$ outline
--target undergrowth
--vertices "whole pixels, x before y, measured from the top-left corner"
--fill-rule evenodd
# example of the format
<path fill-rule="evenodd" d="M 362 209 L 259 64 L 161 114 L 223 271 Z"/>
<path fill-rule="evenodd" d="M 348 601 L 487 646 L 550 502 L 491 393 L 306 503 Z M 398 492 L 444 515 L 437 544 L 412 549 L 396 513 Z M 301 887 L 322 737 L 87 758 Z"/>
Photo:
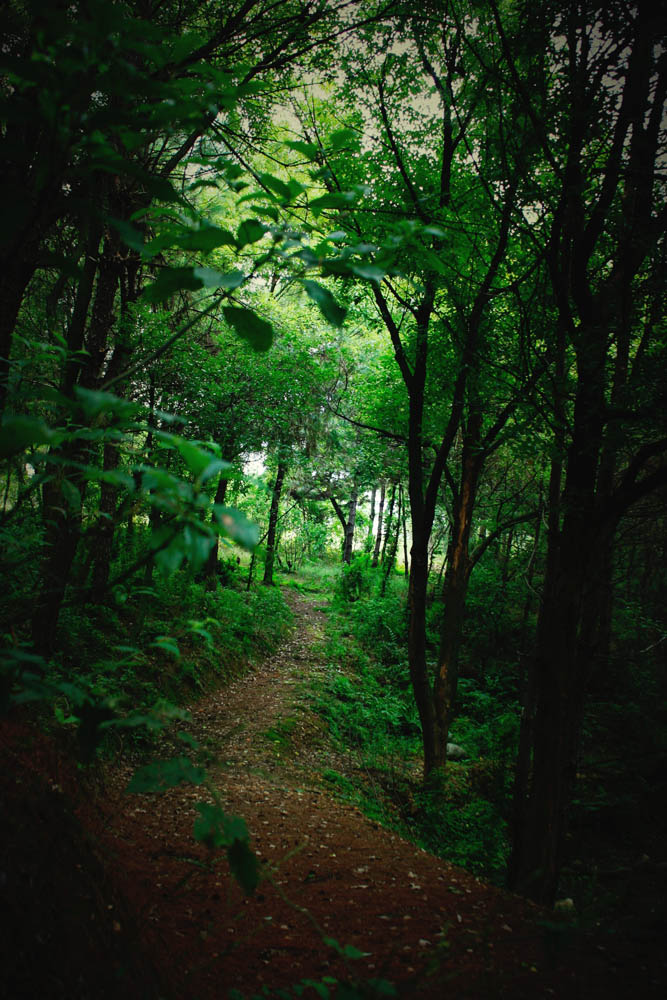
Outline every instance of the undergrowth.
<path fill-rule="evenodd" d="M 71 682 L 87 693 L 91 703 L 109 707 L 114 715 L 163 702 L 179 705 L 212 687 L 226 682 L 275 649 L 291 622 L 291 614 L 278 589 L 261 587 L 249 592 L 224 586 L 210 592 L 185 571 L 135 589 L 121 605 L 93 607 L 85 617 L 74 607 L 63 610 L 60 623 L 61 645 L 46 669 L 49 682 L 62 687 L 65 693 L 54 702 L 56 720 L 67 723 L 74 707 L 68 703 L 67 688 Z"/>
<path fill-rule="evenodd" d="M 324 678 L 313 682 L 312 699 L 315 710 L 325 720 L 334 743 L 352 753 L 355 764 L 341 773 L 330 769 L 322 775 L 328 787 L 343 798 L 354 803 L 373 819 L 393 828 L 421 846 L 476 873 L 501 881 L 508 855 L 507 820 L 512 764 L 518 729 L 518 712 L 513 689 L 491 668 L 482 679 L 464 678 L 460 684 L 458 714 L 449 738 L 466 749 L 466 761 L 449 763 L 441 782 L 423 786 L 421 732 L 410 681 L 407 657 L 407 594 L 404 580 L 397 576 L 390 580 L 385 595 L 380 597 L 380 572 L 373 573 L 367 558 L 359 556 L 356 567 L 344 569 L 332 606 L 325 642 L 320 654 L 329 666 Z M 437 644 L 432 630 L 429 639 L 432 650 Z"/>

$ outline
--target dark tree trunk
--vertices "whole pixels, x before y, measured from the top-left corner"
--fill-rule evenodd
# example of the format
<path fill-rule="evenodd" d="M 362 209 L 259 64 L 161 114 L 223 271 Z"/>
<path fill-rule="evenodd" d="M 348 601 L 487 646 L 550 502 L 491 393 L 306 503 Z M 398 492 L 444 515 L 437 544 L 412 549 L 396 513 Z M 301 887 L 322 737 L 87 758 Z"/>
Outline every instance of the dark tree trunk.
<path fill-rule="evenodd" d="M 409 621 L 408 632 L 408 660 L 412 687 L 420 720 L 424 758 L 424 775 L 426 779 L 439 763 L 438 744 L 433 699 L 426 666 L 426 597 L 428 573 L 428 534 L 420 530 L 413 520 L 413 542 L 411 552 L 411 570 L 408 591 Z"/>
<path fill-rule="evenodd" d="M 537 634 L 536 653 L 531 665 L 536 700 L 534 724 L 531 728 L 532 762 L 529 786 L 522 805 L 522 819 L 517 822 L 520 840 L 513 845 L 510 876 L 511 888 L 540 902 L 552 903 L 557 889 L 569 805 L 573 791 L 585 694 L 591 670 L 592 644 L 599 614 L 605 548 L 596 514 L 596 479 L 603 434 L 606 337 L 594 328 L 582 336 L 578 360 L 578 383 L 562 506 L 563 518 L 560 530 L 555 517 L 550 526 L 549 549 Z"/>
<path fill-rule="evenodd" d="M 367 535 L 368 539 L 373 539 L 373 532 L 375 516 L 375 507 L 377 488 L 373 487 L 371 495 L 371 499 L 368 531 Z"/>
<path fill-rule="evenodd" d="M 343 562 L 347 564 L 351 562 L 353 547 L 358 497 L 358 492 L 356 486 L 353 489 L 348 508 L 346 523 L 344 527 L 344 535 Z"/>
<path fill-rule="evenodd" d="M 383 481 L 380 488 L 380 496 L 378 510 L 378 524 L 372 561 L 372 566 L 375 568 L 378 564 L 382 540 L 383 523 L 383 519 L 386 491 L 386 487 Z"/>
<path fill-rule="evenodd" d="M 464 435 L 460 485 L 454 499 L 452 531 L 448 548 L 443 589 L 444 613 L 441 629 L 438 665 L 434 687 L 435 712 L 440 756 L 439 767 L 446 765 L 446 744 L 456 702 L 459 672 L 459 655 L 462 638 L 465 608 L 472 563 L 469 548 L 475 502 L 482 462 L 479 442 L 482 423 L 481 413 L 475 412 L 469 419 Z"/>
<path fill-rule="evenodd" d="M 35 649 L 40 655 L 47 656 L 53 651 L 58 620 L 81 533 L 83 497 L 86 483 L 81 474 L 71 475 L 66 479 L 61 469 L 45 484 L 43 514 L 46 540 L 44 557 L 42 561 L 40 590 L 36 598 L 32 620 L 32 639 Z M 70 449 L 67 455 L 69 462 L 84 463 L 87 451 L 80 448 L 78 450 Z"/>
<path fill-rule="evenodd" d="M 276 550 L 276 539 L 279 508 L 283 485 L 287 469 L 287 463 L 279 459 L 276 477 L 274 484 L 270 509 L 264 574 L 262 582 L 267 586 L 273 586 L 273 572 Z"/>
<path fill-rule="evenodd" d="M 388 555 L 384 569 L 382 582 L 380 592 L 380 596 L 384 597 L 390 575 L 395 565 L 398 547 L 401 525 L 401 495 L 399 486 L 399 501 L 394 534 L 389 555 Z"/>
<path fill-rule="evenodd" d="M 3 411 L 7 394 L 13 333 L 24 296 L 29 283 L 35 271 L 37 246 L 25 256 L 4 261 L 0 270 L 0 415 Z"/>
<path fill-rule="evenodd" d="M 406 510 L 405 495 L 403 491 L 402 485 L 399 485 L 399 504 L 402 510 L 402 524 L 403 546 L 405 575 L 409 577 L 409 559 L 407 541 Z"/>
<path fill-rule="evenodd" d="M 392 483 L 392 487 L 389 505 L 384 531 L 384 537 L 380 562 L 384 564 L 386 558 L 387 548 L 391 532 L 392 523 L 397 489 L 396 483 Z"/>
<path fill-rule="evenodd" d="M 90 600 L 94 603 L 100 603 L 104 598 L 109 578 L 115 529 L 117 525 L 118 486 L 103 481 L 101 488 L 99 518 L 93 535 L 94 555 L 93 569 L 90 587 Z M 120 453 L 116 444 L 107 441 L 104 448 L 103 466 L 106 473 L 117 469 L 120 463 Z"/>
<path fill-rule="evenodd" d="M 205 586 L 208 591 L 212 591 L 216 589 L 217 581 L 217 569 L 219 550 L 219 536 L 216 534 L 214 542 L 209 554 L 205 567 Z M 220 476 L 218 483 L 214 500 L 214 504 L 219 505 L 224 504 L 228 485 L 228 478 Z M 214 514 L 212 520 L 215 525 L 216 522 Z"/>

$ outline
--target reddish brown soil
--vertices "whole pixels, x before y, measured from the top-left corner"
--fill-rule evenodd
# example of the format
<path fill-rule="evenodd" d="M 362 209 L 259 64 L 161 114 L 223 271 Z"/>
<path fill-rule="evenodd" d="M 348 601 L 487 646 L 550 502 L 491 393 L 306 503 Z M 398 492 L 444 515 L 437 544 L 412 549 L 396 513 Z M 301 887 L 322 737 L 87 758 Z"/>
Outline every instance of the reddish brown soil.
<path fill-rule="evenodd" d="M 182 1000 L 225 1000 L 233 987 L 249 997 L 266 987 L 268 996 L 303 979 L 367 980 L 380 977 L 395 983 L 400 996 L 432 998 L 574 998 L 663 996 L 663 991 L 624 949 L 610 953 L 604 945 L 524 900 L 490 886 L 415 847 L 335 799 L 322 787 L 321 770 L 346 764 L 334 758 L 315 716 L 299 701 L 300 679 L 322 668 L 315 655 L 324 617 L 302 595 L 288 595 L 296 619 L 293 637 L 259 669 L 194 705 L 188 730 L 210 754 L 212 779 L 229 811 L 245 817 L 267 876 L 250 898 L 229 878 L 225 859 L 213 857 L 191 837 L 196 804 L 206 793 L 191 787 L 175 789 L 162 796 L 130 795 L 124 792 L 135 762 L 121 758 L 97 782 L 77 791 L 77 769 L 40 736 L 11 721 L 1 730 L 4 808 L 17 819 L 6 827 L 8 845 L 0 854 L 0 879 L 13 932 L 1 955 L 9 997 L 35 996 L 35 965 L 42 962 L 41 997 L 173 997 Z M 324 938 L 360 949 L 364 957 L 344 962 Z M 282 719 L 295 720 L 287 740 L 266 732 Z M 85 836 L 64 804 L 71 799 Z"/>

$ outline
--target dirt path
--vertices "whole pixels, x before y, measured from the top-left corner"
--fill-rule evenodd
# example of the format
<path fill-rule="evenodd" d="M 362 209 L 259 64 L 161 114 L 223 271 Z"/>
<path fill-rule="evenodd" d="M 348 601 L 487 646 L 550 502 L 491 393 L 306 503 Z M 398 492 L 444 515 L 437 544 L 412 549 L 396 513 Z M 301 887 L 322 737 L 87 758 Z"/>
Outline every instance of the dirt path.
<path fill-rule="evenodd" d="M 324 627 L 324 615 L 299 593 L 285 594 L 296 618 L 292 637 L 260 668 L 193 706 L 190 731 L 211 756 L 211 773 L 227 809 L 247 819 L 253 847 L 271 875 L 249 899 L 229 877 L 224 859 L 216 863 L 191 837 L 200 788 L 178 788 L 162 796 L 127 795 L 124 790 L 131 771 L 130 763 L 111 772 L 94 830 L 103 860 L 126 901 L 143 946 L 162 975 L 164 994 L 184 1000 L 225 1000 L 233 987 L 249 997 L 267 987 L 269 994 L 305 979 L 385 978 L 396 984 L 400 996 L 434 998 L 587 998 L 631 995 L 639 970 L 628 970 L 628 993 L 623 988 L 624 969 L 614 969 L 609 955 L 550 921 L 536 907 L 484 884 L 389 833 L 325 792 L 319 777 L 324 767 L 337 767 L 318 721 L 302 702 L 301 681 L 324 667 L 316 652 Z M 364 953 L 345 964 L 325 937 Z M 649 984 L 635 996 L 652 996 Z"/>

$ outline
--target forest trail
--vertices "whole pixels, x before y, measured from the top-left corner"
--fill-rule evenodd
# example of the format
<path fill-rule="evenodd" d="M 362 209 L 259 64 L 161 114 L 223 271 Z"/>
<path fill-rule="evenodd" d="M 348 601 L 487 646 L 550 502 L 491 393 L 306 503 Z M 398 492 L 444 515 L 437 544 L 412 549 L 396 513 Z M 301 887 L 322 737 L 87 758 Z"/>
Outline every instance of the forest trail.
<path fill-rule="evenodd" d="M 275 990 L 308 979 L 383 978 L 395 983 L 402 997 L 575 997 L 610 996 L 604 955 L 586 955 L 565 928 L 544 924 L 544 914 L 530 904 L 484 884 L 388 832 L 324 790 L 320 771 L 337 765 L 318 720 L 304 702 L 299 688 L 305 677 L 325 668 L 317 648 L 324 635 L 324 613 L 304 596 L 290 589 L 284 592 L 296 620 L 290 638 L 256 670 L 193 704 L 189 731 L 210 754 L 213 779 L 228 810 L 246 818 L 254 850 L 273 873 L 249 899 L 229 878 L 224 858 L 210 871 L 205 849 L 192 841 L 192 825 L 201 789 L 179 788 L 157 797 L 124 794 L 131 767 L 117 769 L 108 780 L 108 822 L 102 834 L 124 893 L 137 915 L 146 946 L 176 997 L 224 1000 L 232 987 L 249 997 L 265 987 Z M 324 935 L 364 954 L 346 964 L 322 941 Z"/>
<path fill-rule="evenodd" d="M 324 635 L 325 614 L 303 595 L 290 590 L 284 593 L 296 620 L 291 634 L 277 652 L 248 674 L 193 704 L 187 729 L 208 753 L 210 773 L 228 811 L 246 818 L 253 848 L 271 874 L 249 898 L 230 877 L 225 857 L 214 859 L 191 837 L 197 802 L 207 795 L 201 788 L 181 786 L 162 795 L 127 794 L 126 786 L 137 761 L 122 759 L 109 766 L 100 795 L 80 801 L 77 814 L 94 839 L 96 854 L 120 904 L 109 915 L 118 938 L 129 936 L 158 972 L 161 988 L 151 993 L 137 982 L 122 991 L 123 998 L 156 996 L 186 1000 L 226 1000 L 234 987 L 247 999 L 267 988 L 266 997 L 305 979 L 365 982 L 380 978 L 394 983 L 401 998 L 585 998 L 630 996 L 638 969 L 623 969 L 623 961 L 524 900 L 513 897 L 420 850 L 330 795 L 321 779 L 323 769 L 346 767 L 329 748 L 324 728 L 305 700 L 301 681 L 326 668 L 318 647 Z M 324 937 L 359 950 L 362 956 L 343 961 Z M 168 757 L 174 747 L 165 741 L 161 755 Z M 121 996 L 112 989 L 95 996 Z M 371 991 L 353 996 L 381 996 Z M 308 988 L 306 998 L 319 995 Z"/>

